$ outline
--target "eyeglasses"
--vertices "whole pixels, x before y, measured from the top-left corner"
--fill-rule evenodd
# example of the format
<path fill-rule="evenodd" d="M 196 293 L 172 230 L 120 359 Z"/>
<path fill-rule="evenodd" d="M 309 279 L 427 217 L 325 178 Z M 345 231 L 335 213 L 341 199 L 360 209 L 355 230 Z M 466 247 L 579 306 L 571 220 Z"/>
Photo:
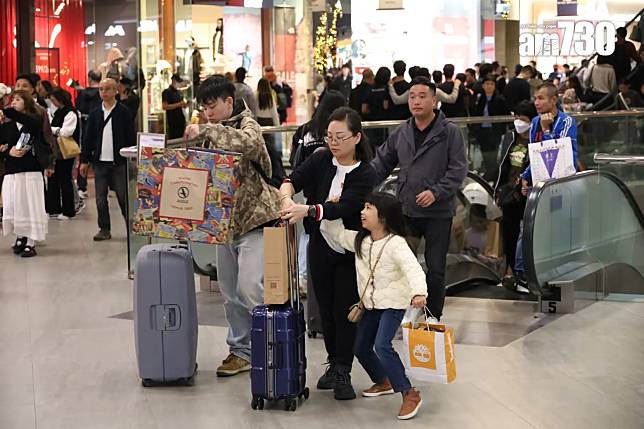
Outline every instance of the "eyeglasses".
<path fill-rule="evenodd" d="M 334 142 L 337 143 L 343 143 L 356 136 L 354 135 L 352 135 L 344 138 L 327 135 L 326 138 L 327 142 L 330 143 Z"/>

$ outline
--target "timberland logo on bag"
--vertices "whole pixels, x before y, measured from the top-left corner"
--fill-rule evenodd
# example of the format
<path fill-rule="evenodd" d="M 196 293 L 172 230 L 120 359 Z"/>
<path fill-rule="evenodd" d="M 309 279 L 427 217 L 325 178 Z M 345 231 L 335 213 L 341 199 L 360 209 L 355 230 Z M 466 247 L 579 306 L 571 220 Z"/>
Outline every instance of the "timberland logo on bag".
<path fill-rule="evenodd" d="M 419 344 L 414 347 L 413 354 L 414 358 L 418 361 L 422 363 L 428 363 L 431 359 L 431 352 L 428 348 L 428 347 L 422 344 Z"/>

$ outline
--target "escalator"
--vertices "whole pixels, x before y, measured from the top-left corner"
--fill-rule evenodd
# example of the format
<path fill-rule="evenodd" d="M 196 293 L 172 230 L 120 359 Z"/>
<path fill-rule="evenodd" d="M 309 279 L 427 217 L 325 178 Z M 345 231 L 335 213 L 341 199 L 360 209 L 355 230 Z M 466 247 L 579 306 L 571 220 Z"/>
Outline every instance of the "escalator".
<path fill-rule="evenodd" d="M 563 302 L 562 296 L 567 292 L 575 301 L 584 300 L 590 302 L 602 299 L 625 300 L 644 300 L 644 216 L 632 193 L 620 178 L 610 172 L 590 170 L 568 177 L 538 184 L 532 191 L 528 200 L 524 220 L 524 254 L 526 273 L 530 290 L 543 299 Z"/>
<path fill-rule="evenodd" d="M 505 265 L 503 256 L 499 248 L 493 249 L 486 249 L 491 240 L 500 243 L 500 226 L 498 222 L 502 214 L 494 201 L 492 187 L 483 179 L 473 172 L 469 173 L 459 189 L 456 200 L 456 214 L 453 220 L 451 237 L 447 261 L 445 281 L 447 295 L 458 295 L 470 289 L 498 285 L 505 271 Z M 396 195 L 398 178 L 397 170 L 379 187 L 380 191 Z M 424 259 L 424 240 L 421 240 L 417 253 L 419 261 L 425 270 L 427 269 Z M 473 242 L 479 246 L 472 246 Z M 499 287 L 499 291 L 505 291 Z"/>
<path fill-rule="evenodd" d="M 471 220 L 475 218 L 472 212 L 473 201 L 477 204 L 482 214 L 484 209 L 485 219 L 479 219 L 478 224 L 484 224 L 488 226 L 494 226 L 493 233 L 497 234 L 496 241 L 500 243 L 498 220 L 501 216 L 501 211 L 496 205 L 493 198 L 493 190 L 490 185 L 475 173 L 469 172 L 457 195 L 457 212 L 453 221 L 450 248 L 447 258 L 446 275 L 446 286 L 448 295 L 458 294 L 473 287 L 488 285 L 498 285 L 505 270 L 505 266 L 502 255 L 487 256 L 473 248 L 467 248 L 469 236 L 475 237 L 472 241 L 481 241 L 475 238 L 488 239 L 488 230 L 485 231 L 485 237 L 477 237 Z M 215 253 L 213 246 L 191 242 L 194 264 L 196 273 L 216 280 L 217 276 L 215 261 Z M 381 191 L 395 194 L 397 185 L 397 173 L 396 171 L 379 187 Z M 424 240 L 420 241 L 417 251 L 419 261 L 425 270 L 427 269 L 424 260 Z"/>

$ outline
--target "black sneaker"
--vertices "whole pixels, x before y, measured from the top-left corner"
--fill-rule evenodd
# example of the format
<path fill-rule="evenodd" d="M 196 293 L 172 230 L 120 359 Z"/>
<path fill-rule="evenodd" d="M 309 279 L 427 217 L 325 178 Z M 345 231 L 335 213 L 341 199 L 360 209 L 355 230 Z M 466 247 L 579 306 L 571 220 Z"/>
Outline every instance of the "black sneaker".
<path fill-rule="evenodd" d="M 336 368 L 334 364 L 328 362 L 324 365 L 327 365 L 325 372 L 319 379 L 317 385 L 317 389 L 322 390 L 329 390 L 334 389 L 336 382 Z"/>
<path fill-rule="evenodd" d="M 523 276 L 521 276 L 517 278 L 516 283 L 516 292 L 520 294 L 529 294 L 530 292 L 527 281 Z"/>
<path fill-rule="evenodd" d="M 501 285 L 507 290 L 512 292 L 516 292 L 516 280 L 514 276 L 515 275 L 506 275 L 502 280 Z"/>
<path fill-rule="evenodd" d="M 334 390 L 334 398 L 337 400 L 352 400 L 356 398 L 355 392 L 351 383 L 351 378 L 350 371 L 341 367 L 336 370 L 336 378 Z"/>
<path fill-rule="evenodd" d="M 110 240 L 111 238 L 111 234 L 109 230 L 100 230 L 93 238 L 94 241 L 99 241 Z"/>
<path fill-rule="evenodd" d="M 32 246 L 26 245 L 24 248 L 24 249 L 20 255 L 21 257 L 26 258 L 33 257 L 37 255 L 37 253 L 35 247 L 36 246 Z"/>
<path fill-rule="evenodd" d="M 17 255 L 21 254 L 24 250 L 27 243 L 27 238 L 22 237 L 18 237 L 15 243 L 12 247 L 13 252 Z"/>

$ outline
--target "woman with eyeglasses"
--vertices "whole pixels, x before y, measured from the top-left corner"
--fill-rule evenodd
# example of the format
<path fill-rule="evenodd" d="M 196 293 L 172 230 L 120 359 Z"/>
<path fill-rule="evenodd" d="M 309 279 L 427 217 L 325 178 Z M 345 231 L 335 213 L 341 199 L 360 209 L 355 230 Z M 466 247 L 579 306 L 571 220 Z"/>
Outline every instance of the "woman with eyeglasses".
<path fill-rule="evenodd" d="M 331 239 L 325 228 L 320 226 L 321 219 L 333 220 L 341 218 L 346 229 L 359 230 L 361 225 L 360 213 L 366 197 L 375 185 L 375 173 L 369 163 L 372 156 L 371 149 L 363 134 L 359 113 L 347 107 L 340 107 L 331 114 L 327 131 L 327 149 L 315 151 L 285 180 L 280 189 L 282 209 L 282 218 L 294 224 L 303 218 L 310 232 L 309 254 L 311 275 L 315 294 L 319 304 L 325 346 L 328 356 L 328 367 L 317 383 L 318 390 L 334 390 L 335 400 L 355 399 L 356 395 L 351 383 L 351 371 L 354 355 L 353 350 L 356 333 L 356 325 L 348 321 L 349 308 L 359 300 L 357 289 L 354 254 L 346 251 Z M 305 188 L 309 191 L 306 204 L 296 204 L 291 196 Z"/>

